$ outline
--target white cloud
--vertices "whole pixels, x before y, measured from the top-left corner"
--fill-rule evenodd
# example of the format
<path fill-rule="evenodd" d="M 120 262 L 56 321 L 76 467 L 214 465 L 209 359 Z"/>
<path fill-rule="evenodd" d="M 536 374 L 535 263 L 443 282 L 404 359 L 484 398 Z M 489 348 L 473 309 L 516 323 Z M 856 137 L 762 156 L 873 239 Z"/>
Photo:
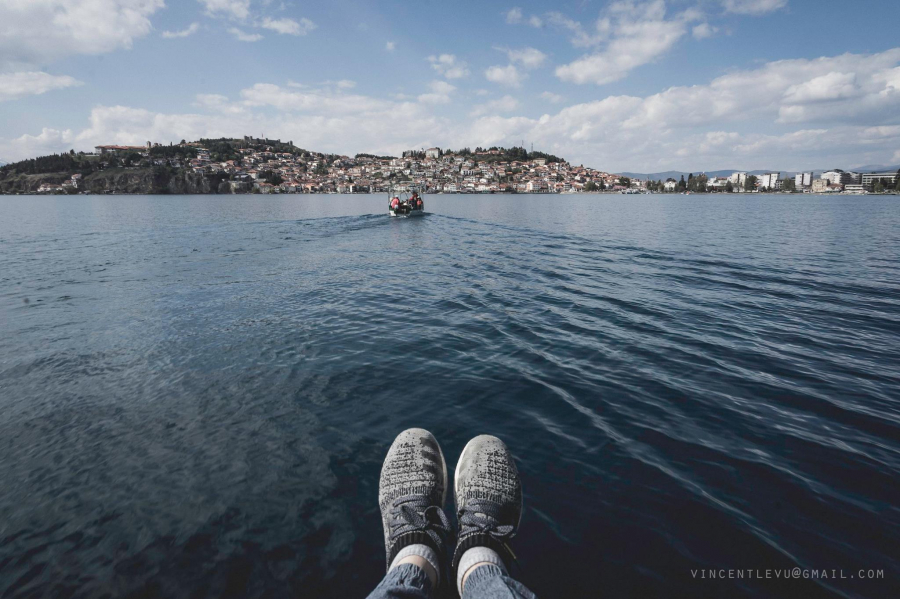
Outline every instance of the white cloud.
<path fill-rule="evenodd" d="M 491 145 L 508 139 L 527 138 L 556 153 L 572 157 L 595 156 L 602 166 L 613 169 L 641 166 L 641 170 L 661 170 L 702 165 L 708 169 L 739 165 L 743 168 L 770 168 L 774 163 L 784 168 L 808 168 L 821 163 L 845 165 L 882 162 L 895 151 L 900 136 L 900 80 L 900 48 L 876 54 L 775 61 L 753 70 L 733 72 L 703 85 L 674 87 L 646 97 L 616 96 L 567 107 L 555 115 L 545 115 L 539 119 L 485 117 L 474 124 L 468 144 Z M 784 127 L 792 123 L 805 123 L 801 130 L 765 135 L 756 131 Z"/>
<path fill-rule="evenodd" d="M 0 64 L 13 65 L 28 65 L 41 64 L 76 54 L 100 54 L 123 48 L 130 49 L 134 40 L 148 34 L 152 28 L 149 17 L 165 6 L 163 0 L 5 0 L 0 3 Z"/>
<path fill-rule="evenodd" d="M 506 12 L 506 22 L 510 24 L 517 24 L 523 22 L 523 14 L 521 8 L 515 7 Z"/>
<path fill-rule="evenodd" d="M 433 69 L 448 79 L 457 79 L 467 77 L 470 73 L 465 62 L 458 60 L 455 55 L 447 54 L 442 54 L 438 56 L 434 55 L 427 57 Z"/>
<path fill-rule="evenodd" d="M 249 16 L 250 6 L 250 0 L 197 0 L 204 6 L 209 14 L 214 16 L 223 15 L 240 20 L 244 20 Z"/>
<path fill-rule="evenodd" d="M 693 27 L 692 32 L 693 37 L 698 40 L 706 39 L 711 37 L 719 30 L 715 27 L 711 26 L 708 22 L 704 22 Z"/>
<path fill-rule="evenodd" d="M 532 15 L 529 19 L 528 24 L 529 22 L 529 25 L 535 28 L 540 28 L 544 25 L 542 19 L 537 16 Z"/>
<path fill-rule="evenodd" d="M 306 35 L 318 27 L 316 24 L 307 18 L 301 18 L 299 22 L 293 19 L 287 18 L 276 19 L 266 18 L 260 24 L 261 27 L 274 31 L 280 34 L 285 34 L 297 36 L 302 36 Z"/>
<path fill-rule="evenodd" d="M 686 34 L 688 23 L 700 16 L 696 10 L 689 10 L 670 20 L 666 20 L 666 8 L 664 0 L 639 3 L 630 0 L 611 4 L 605 17 L 598 20 L 596 27 L 597 33 L 592 36 L 585 33 L 577 23 L 566 25 L 576 33 L 573 43 L 577 45 L 599 44 L 608 39 L 604 48 L 598 52 L 583 56 L 569 64 L 560 66 L 556 70 L 556 75 L 562 80 L 581 84 L 592 83 L 599 85 L 610 83 L 624 78 L 631 70 L 654 61 L 666 53 Z"/>
<path fill-rule="evenodd" d="M 451 101 L 450 94 L 457 89 L 456 87 L 444 81 L 434 81 L 429 85 L 431 92 L 418 96 L 418 102 L 425 104 L 446 104 Z"/>
<path fill-rule="evenodd" d="M 91 113 L 89 126 L 80 132 L 48 130 L 14 139 L 0 139 L 0 160 L 11 160 L 70 149 L 88 149 L 100 143 L 134 143 L 178 141 L 183 138 L 238 136 L 255 131 L 276 132 L 283 139 L 304 139 L 304 146 L 324 151 L 394 153 L 411 147 L 512 145 L 523 139 L 533 140 L 537 148 L 592 166 L 610 170 L 658 171 L 671 169 L 774 168 L 793 170 L 891 162 L 900 144 L 900 47 L 877 54 L 840 56 L 770 62 L 753 69 L 732 72 L 700 85 L 674 87 L 646 96 L 613 96 L 565 107 L 535 119 L 519 115 L 514 97 L 501 98 L 482 107 L 470 106 L 476 117 L 439 117 L 434 114 L 459 93 L 451 83 L 435 80 L 416 102 L 404 96 L 379 98 L 347 92 L 335 82 L 300 88 L 261 83 L 246 88 L 233 98 L 211 94 L 196 97 L 197 114 L 168 114 L 121 106 L 99 106 Z"/>
<path fill-rule="evenodd" d="M 485 71 L 485 76 L 489 81 L 510 87 L 520 87 L 522 82 L 527 76 L 519 71 L 515 65 L 510 64 L 506 66 L 492 66 Z"/>
<path fill-rule="evenodd" d="M 543 65 L 547 58 L 546 54 L 534 48 L 527 47 L 520 49 L 509 49 L 497 48 L 506 53 L 511 63 L 519 63 L 524 67 L 530 69 L 538 68 Z"/>
<path fill-rule="evenodd" d="M 580 23 L 558 12 L 552 12 L 547 15 L 549 22 L 555 27 L 570 32 L 571 36 L 570 41 L 576 47 L 591 47 L 596 45 L 607 39 L 611 29 L 610 18 L 601 18 L 596 21 L 593 33 L 588 33 Z"/>
<path fill-rule="evenodd" d="M 48 91 L 83 85 L 81 82 L 69 76 L 56 76 L 43 72 L 20 72 L 16 73 L 0 74 L 0 101 L 12 100 L 27 96 L 44 94 Z"/>
<path fill-rule="evenodd" d="M 391 41 L 387 41 L 385 45 L 385 49 L 390 52 L 395 50 L 396 45 L 395 42 Z"/>
<path fill-rule="evenodd" d="M 187 28 L 180 31 L 165 31 L 161 34 L 163 38 L 169 39 L 180 38 L 184 38 L 194 34 L 198 31 L 200 27 L 199 23 L 194 22 Z"/>
<path fill-rule="evenodd" d="M 297 91 L 290 91 L 277 85 L 260 83 L 241 91 L 241 96 L 246 107 L 270 107 L 287 112 L 296 112 L 317 113 L 326 112 L 330 114 L 358 114 L 384 110 L 391 104 L 387 101 L 354 94 L 332 93 L 328 88 Z"/>
<path fill-rule="evenodd" d="M 491 114 L 508 113 L 514 111 L 519 107 L 519 103 L 517 99 L 509 95 L 506 95 L 501 98 L 479 105 L 475 106 L 469 115 L 475 117 L 487 114 Z"/>
<path fill-rule="evenodd" d="M 230 102 L 227 96 L 215 94 L 198 94 L 196 99 L 195 106 L 216 112 L 227 114 L 239 114 L 245 112 L 245 108 L 242 105 Z"/>
<path fill-rule="evenodd" d="M 263 36 L 259 34 L 254 34 L 248 33 L 242 30 L 234 27 L 228 29 L 228 32 L 234 36 L 238 40 L 244 42 L 255 42 L 263 39 Z"/>
<path fill-rule="evenodd" d="M 557 104 L 562 102 L 564 99 L 564 97 L 558 94 L 549 91 L 545 91 L 539 96 L 543 99 L 551 103 Z"/>
<path fill-rule="evenodd" d="M 732 13 L 758 16 L 784 8 L 787 4 L 787 0 L 723 0 L 722 3 L 726 11 Z"/>
<path fill-rule="evenodd" d="M 0 160 L 11 162 L 29 158 L 63 152 L 73 148 L 75 141 L 75 135 L 72 130 L 58 130 L 50 128 L 43 128 L 40 134 L 34 136 L 26 134 L 8 141 L 0 140 Z"/>

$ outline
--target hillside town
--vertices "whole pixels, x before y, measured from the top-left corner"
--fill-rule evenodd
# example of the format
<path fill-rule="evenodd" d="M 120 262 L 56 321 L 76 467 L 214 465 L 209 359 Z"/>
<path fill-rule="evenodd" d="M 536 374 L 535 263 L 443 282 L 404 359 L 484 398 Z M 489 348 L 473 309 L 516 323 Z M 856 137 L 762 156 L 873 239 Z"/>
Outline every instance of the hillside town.
<path fill-rule="evenodd" d="M 727 176 L 708 176 L 703 173 L 664 180 L 643 180 L 572 164 L 558 157 L 517 147 L 451 151 L 435 147 L 404 152 L 400 157 L 359 154 L 352 156 L 311 152 L 295 147 L 292 142 L 246 137 L 239 139 L 204 140 L 165 145 L 148 142 L 145 146 L 100 145 L 93 152 L 64 155 L 72 161 L 72 173 L 67 179 L 42 182 L 36 193 L 85 193 L 85 179 L 103 172 L 151 170 L 157 175 L 188 174 L 206 181 L 210 193 L 380 193 L 416 188 L 426 193 L 565 193 L 591 192 L 634 193 L 746 193 L 769 192 L 848 193 L 861 194 L 896 190 L 900 181 L 899 172 L 855 173 L 836 169 L 818 174 L 806 172 L 784 177 L 779 171 L 757 175 L 739 171 Z M 6 165 L 3 171 L 28 172 L 15 165 Z"/>

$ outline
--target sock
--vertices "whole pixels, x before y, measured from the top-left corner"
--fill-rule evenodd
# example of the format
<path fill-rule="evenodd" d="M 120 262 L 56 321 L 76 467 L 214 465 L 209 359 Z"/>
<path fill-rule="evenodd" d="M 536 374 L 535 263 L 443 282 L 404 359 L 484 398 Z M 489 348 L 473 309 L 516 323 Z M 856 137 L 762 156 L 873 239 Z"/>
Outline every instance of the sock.
<path fill-rule="evenodd" d="M 460 559 L 457 571 L 457 588 L 461 597 L 463 593 L 462 588 L 463 578 L 467 571 L 474 565 L 480 563 L 489 563 L 495 565 L 500 568 L 503 573 L 507 574 L 506 568 L 498 553 L 491 549 L 486 547 L 479 546 L 466 550 Z"/>
<path fill-rule="evenodd" d="M 438 555 L 431 547 L 423 544 L 413 544 L 405 547 L 400 550 L 392 562 L 389 569 L 390 570 L 396 567 L 399 561 L 410 556 L 416 556 L 421 557 L 427 561 L 434 569 L 437 575 L 436 588 L 440 583 L 440 574 L 441 576 L 440 561 Z"/>

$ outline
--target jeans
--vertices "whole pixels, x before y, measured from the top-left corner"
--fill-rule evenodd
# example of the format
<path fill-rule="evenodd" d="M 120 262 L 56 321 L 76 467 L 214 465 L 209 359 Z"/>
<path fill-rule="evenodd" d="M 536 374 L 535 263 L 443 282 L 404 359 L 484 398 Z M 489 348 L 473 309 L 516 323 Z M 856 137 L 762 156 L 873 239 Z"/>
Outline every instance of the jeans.
<path fill-rule="evenodd" d="M 536 599 L 535 595 L 521 584 L 505 575 L 499 567 L 492 565 L 485 565 L 477 568 L 470 573 L 466 581 L 462 599 Z M 377 588 L 369 595 L 368 599 L 431 599 L 433 589 L 430 581 L 423 570 L 411 564 L 403 564 L 389 571 Z"/>

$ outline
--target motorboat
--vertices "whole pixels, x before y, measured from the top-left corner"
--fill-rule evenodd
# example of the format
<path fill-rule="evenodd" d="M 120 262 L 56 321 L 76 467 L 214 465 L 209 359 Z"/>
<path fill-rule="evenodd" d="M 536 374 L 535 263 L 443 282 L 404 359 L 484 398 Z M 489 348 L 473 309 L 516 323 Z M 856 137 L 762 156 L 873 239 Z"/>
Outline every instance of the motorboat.
<path fill-rule="evenodd" d="M 389 213 L 391 217 L 415 217 L 424 215 L 424 201 L 418 189 L 412 188 L 410 190 L 395 193 L 393 188 L 389 194 Z"/>

